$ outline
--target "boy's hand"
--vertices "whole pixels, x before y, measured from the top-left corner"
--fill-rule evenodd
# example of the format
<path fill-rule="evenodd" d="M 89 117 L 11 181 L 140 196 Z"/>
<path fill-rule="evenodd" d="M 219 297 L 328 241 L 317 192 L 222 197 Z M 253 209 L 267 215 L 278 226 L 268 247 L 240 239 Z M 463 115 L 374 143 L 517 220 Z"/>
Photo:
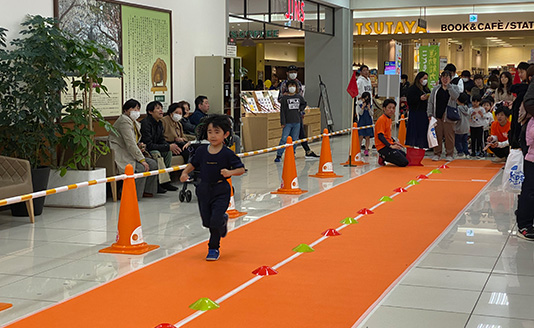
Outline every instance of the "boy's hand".
<path fill-rule="evenodd" d="M 221 169 L 221 171 L 220 172 L 222 176 L 226 178 L 231 177 L 231 174 L 229 170 L 225 169 Z"/>
<path fill-rule="evenodd" d="M 182 173 L 180 177 L 180 181 L 183 182 L 185 182 L 189 179 L 189 175 L 187 174 Z"/>

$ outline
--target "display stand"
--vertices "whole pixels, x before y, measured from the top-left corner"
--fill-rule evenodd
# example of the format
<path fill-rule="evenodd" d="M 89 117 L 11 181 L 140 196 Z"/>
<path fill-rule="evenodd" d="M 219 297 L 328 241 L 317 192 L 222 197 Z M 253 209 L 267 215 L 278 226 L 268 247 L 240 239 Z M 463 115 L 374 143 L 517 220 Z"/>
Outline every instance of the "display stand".
<path fill-rule="evenodd" d="M 323 109 L 325 120 L 327 124 L 328 130 L 330 132 L 334 131 L 334 124 L 331 113 L 328 95 L 327 88 L 325 84 L 323 82 L 320 75 L 319 76 L 320 85 L 319 83 L 320 91 L 320 95 L 318 103 L 318 107 Z M 322 104 L 324 106 L 321 106 L 321 102 Z"/>

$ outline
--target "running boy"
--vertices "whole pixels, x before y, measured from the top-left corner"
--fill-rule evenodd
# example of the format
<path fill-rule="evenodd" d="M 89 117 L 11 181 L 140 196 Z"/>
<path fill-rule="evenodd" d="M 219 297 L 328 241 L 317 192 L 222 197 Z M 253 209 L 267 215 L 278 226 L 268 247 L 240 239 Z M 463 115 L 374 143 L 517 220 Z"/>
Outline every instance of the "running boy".
<path fill-rule="evenodd" d="M 383 109 L 384 113 L 377 121 L 375 125 L 375 138 L 376 148 L 379 154 L 378 159 L 378 165 L 385 165 L 385 162 L 389 162 L 395 165 L 402 167 L 408 166 L 409 162 L 404 151 L 403 152 L 404 147 L 393 139 L 391 135 L 391 126 L 392 122 L 391 117 L 395 114 L 396 102 L 391 99 L 386 99 L 383 103 Z"/>
<path fill-rule="evenodd" d="M 206 117 L 202 122 L 201 128 L 206 130 L 200 135 L 206 135 L 210 145 L 202 145 L 197 148 L 189 163 L 181 174 L 180 181 L 185 183 L 189 178 L 188 174 L 196 168 L 200 170 L 200 181 L 196 189 L 200 213 L 203 227 L 209 228 L 210 236 L 208 245 L 209 249 L 206 260 L 215 261 L 219 259 L 220 238 L 226 236 L 228 215 L 226 213 L 230 200 L 231 192 L 227 177 L 242 175 L 245 171 L 244 165 L 234 152 L 224 145 L 224 140 L 231 134 L 231 124 L 226 115 L 217 114 Z"/>

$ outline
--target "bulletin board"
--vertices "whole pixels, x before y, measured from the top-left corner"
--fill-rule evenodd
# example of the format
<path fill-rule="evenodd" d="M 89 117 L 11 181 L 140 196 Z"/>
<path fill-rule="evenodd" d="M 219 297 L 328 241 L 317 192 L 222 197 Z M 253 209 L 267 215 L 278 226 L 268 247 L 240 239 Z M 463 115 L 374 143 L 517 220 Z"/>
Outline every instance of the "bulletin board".
<path fill-rule="evenodd" d="M 107 0 L 54 0 L 55 16 L 58 20 L 60 28 L 69 32 L 78 38 L 94 40 L 115 50 L 117 56 L 116 60 L 124 67 L 124 75 L 115 82 L 111 76 L 104 76 L 110 83 L 106 84 L 110 96 L 103 94 L 93 94 L 95 106 L 106 117 L 120 116 L 122 109 L 122 104 L 127 100 L 132 98 L 138 100 L 143 108 L 151 101 L 158 100 L 166 107 L 172 103 L 172 31 L 171 11 L 117 1 Z"/>

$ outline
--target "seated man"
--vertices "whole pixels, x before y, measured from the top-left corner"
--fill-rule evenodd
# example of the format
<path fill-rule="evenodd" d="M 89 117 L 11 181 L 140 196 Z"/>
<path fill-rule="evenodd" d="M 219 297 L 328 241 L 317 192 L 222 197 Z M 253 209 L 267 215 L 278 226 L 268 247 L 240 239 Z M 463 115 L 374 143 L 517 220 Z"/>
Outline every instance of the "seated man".
<path fill-rule="evenodd" d="M 510 151 L 509 149 L 508 134 L 510 130 L 510 123 L 508 118 L 510 114 L 508 107 L 502 103 L 498 103 L 495 107 L 495 113 L 496 121 L 493 122 L 491 126 L 490 135 L 487 139 L 487 144 L 486 148 L 488 148 L 494 153 L 496 158 L 492 161 L 496 163 L 505 162 Z"/>
<path fill-rule="evenodd" d="M 143 153 L 144 145 L 140 142 L 141 136 L 140 129 L 140 125 L 137 121 L 140 115 L 140 104 L 137 100 L 131 99 L 123 104 L 122 114 L 113 125 L 119 134 L 110 133 L 109 137 L 110 148 L 114 150 L 115 156 L 115 162 L 121 175 L 125 172 L 126 165 L 131 164 L 135 173 L 150 171 L 158 168 L 156 161 L 150 158 L 146 158 Z M 142 197 L 152 197 L 157 191 L 157 176 L 151 176 L 144 178 L 135 179 L 138 200 Z"/>
<path fill-rule="evenodd" d="M 179 155 L 179 148 L 177 144 L 173 143 L 170 144 L 165 141 L 163 125 L 161 121 L 163 118 L 163 109 L 162 104 L 158 101 L 152 101 L 146 106 L 147 117 L 141 121 L 141 140 L 146 146 L 147 151 L 155 158 L 162 156 L 166 167 L 171 167 L 172 154 Z M 177 187 L 173 186 L 168 182 L 161 185 L 165 190 L 176 191 Z"/>
<path fill-rule="evenodd" d="M 209 110 L 209 102 L 207 97 L 205 96 L 198 96 L 195 100 L 195 105 L 196 107 L 194 113 L 190 116 L 189 121 L 192 124 L 196 127 L 200 122 L 202 118 L 206 117 Z"/>
<path fill-rule="evenodd" d="M 401 167 L 406 167 L 409 163 L 406 154 L 402 149 L 404 148 L 401 144 L 395 141 L 391 136 L 391 126 L 392 122 L 391 117 L 395 114 L 396 102 L 391 99 L 386 99 L 383 103 L 383 108 L 384 114 L 380 116 L 375 125 L 375 140 L 376 148 L 379 154 L 378 161 L 378 165 L 385 165 L 385 161 Z"/>

